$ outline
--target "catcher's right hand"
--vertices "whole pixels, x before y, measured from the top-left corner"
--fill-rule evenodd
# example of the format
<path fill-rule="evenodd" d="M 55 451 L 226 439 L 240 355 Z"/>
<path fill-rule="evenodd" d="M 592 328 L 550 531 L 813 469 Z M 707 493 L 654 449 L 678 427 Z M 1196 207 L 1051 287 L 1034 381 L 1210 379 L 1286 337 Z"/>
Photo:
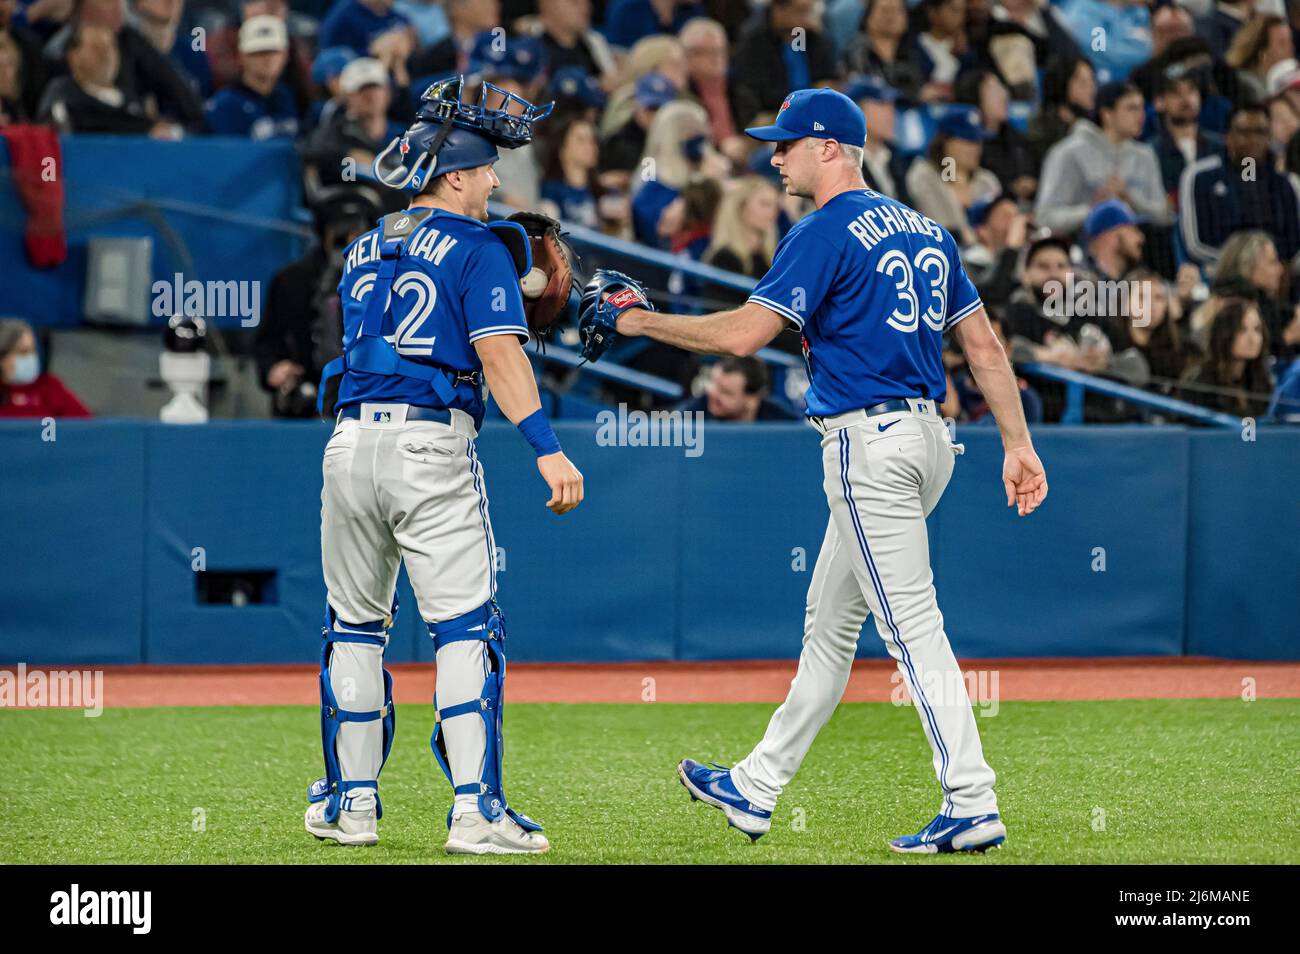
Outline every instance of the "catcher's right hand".
<path fill-rule="evenodd" d="M 578 325 L 581 343 L 581 357 L 594 363 L 611 347 L 617 336 L 616 325 L 618 317 L 628 309 L 637 308 L 653 311 L 653 307 L 640 284 L 625 274 L 614 270 L 601 269 L 596 271 L 586 286 L 580 304 Z"/>

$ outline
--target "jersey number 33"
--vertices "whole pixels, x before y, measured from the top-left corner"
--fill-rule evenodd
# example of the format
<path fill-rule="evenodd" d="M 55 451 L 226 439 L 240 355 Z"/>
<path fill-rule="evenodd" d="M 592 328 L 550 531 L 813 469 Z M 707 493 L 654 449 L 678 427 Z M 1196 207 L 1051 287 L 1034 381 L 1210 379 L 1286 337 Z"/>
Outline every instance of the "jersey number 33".
<path fill-rule="evenodd" d="M 876 271 L 893 279 L 899 301 L 885 322 L 896 330 L 906 333 L 915 332 L 921 320 L 935 332 L 943 332 L 948 309 L 947 292 L 950 264 L 942 250 L 932 247 L 921 248 L 910 261 L 904 252 L 896 249 L 886 252 L 878 261 Z M 926 293 L 926 306 L 923 312 L 917 290 L 918 281 Z"/>

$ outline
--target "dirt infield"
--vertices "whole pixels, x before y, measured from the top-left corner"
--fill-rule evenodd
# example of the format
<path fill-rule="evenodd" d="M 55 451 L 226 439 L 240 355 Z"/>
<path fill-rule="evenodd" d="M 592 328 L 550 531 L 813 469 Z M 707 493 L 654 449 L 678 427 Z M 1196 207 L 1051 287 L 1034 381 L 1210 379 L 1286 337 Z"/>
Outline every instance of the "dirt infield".
<path fill-rule="evenodd" d="M 962 665 L 972 697 L 1005 701 L 1174 698 L 1300 697 L 1300 663 L 1231 661 L 1203 658 L 1136 658 L 965 660 Z M 793 660 L 719 663 L 510 664 L 507 698 L 513 702 L 617 703 L 781 702 L 797 667 Z M 188 667 L 104 667 L 103 705 L 113 707 L 273 704 L 317 704 L 316 669 L 310 666 Z M 848 701 L 899 701 L 902 691 L 895 666 L 888 659 L 856 662 L 844 699 Z M 402 703 L 430 702 L 435 670 L 431 664 L 394 664 L 395 700 Z"/>

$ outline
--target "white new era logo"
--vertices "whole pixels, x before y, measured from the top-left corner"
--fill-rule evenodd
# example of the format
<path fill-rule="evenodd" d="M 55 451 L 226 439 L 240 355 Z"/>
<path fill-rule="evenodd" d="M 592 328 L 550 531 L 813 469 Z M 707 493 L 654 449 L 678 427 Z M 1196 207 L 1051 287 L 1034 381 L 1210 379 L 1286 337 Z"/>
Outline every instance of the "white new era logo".
<path fill-rule="evenodd" d="M 824 126 L 818 122 L 815 121 L 813 127 L 815 131 L 824 131 Z"/>

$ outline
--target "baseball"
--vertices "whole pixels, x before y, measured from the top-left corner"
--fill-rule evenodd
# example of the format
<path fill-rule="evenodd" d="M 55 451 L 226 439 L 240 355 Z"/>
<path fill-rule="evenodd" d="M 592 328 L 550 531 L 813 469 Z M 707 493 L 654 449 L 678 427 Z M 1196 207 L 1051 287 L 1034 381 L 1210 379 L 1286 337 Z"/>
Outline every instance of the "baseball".
<path fill-rule="evenodd" d="M 530 299 L 539 298 L 546 288 L 548 283 L 548 277 L 542 269 L 533 267 L 520 281 L 522 291 L 524 296 Z"/>

